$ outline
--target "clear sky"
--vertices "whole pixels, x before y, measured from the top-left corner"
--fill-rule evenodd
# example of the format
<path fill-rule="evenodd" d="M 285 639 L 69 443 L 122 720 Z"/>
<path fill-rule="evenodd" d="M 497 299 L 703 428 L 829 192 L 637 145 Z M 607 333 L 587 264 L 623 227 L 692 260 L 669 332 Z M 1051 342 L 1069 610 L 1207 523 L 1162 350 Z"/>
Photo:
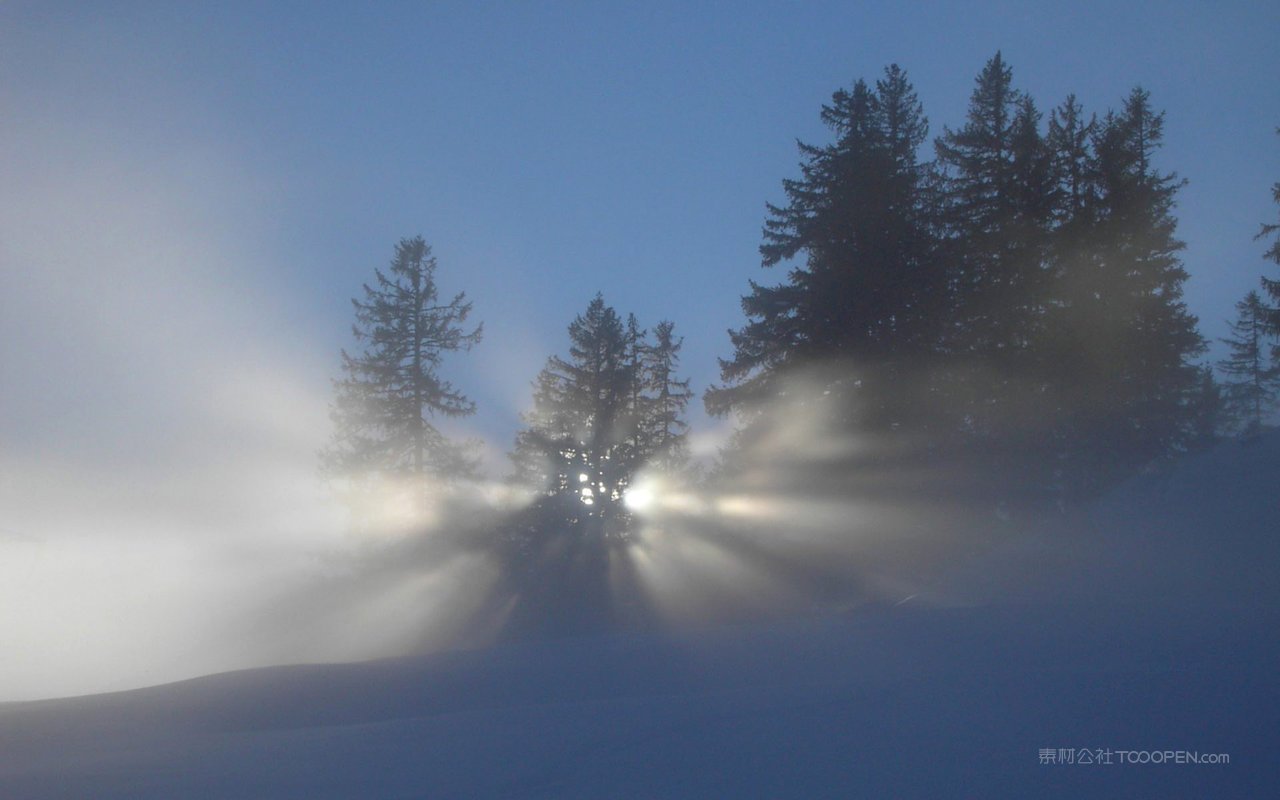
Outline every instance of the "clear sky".
<path fill-rule="evenodd" d="M 327 433 L 326 402 L 351 321 L 349 301 L 403 237 L 421 234 L 435 247 L 444 292 L 466 290 L 486 328 L 486 341 L 447 370 L 480 406 L 465 428 L 489 442 L 490 465 L 499 470 L 540 367 L 566 344 L 566 326 L 596 292 L 648 324 L 670 317 L 686 338 L 684 366 L 699 393 L 714 380 L 749 279 L 781 280 L 759 268 L 758 248 L 766 201 L 782 201 L 781 179 L 797 174 L 795 140 L 827 141 L 817 113 L 831 93 L 896 61 L 910 72 L 936 134 L 962 122 L 974 75 L 997 49 L 1014 68 L 1015 82 L 1048 110 L 1070 92 L 1100 113 L 1140 83 L 1168 113 L 1161 165 L 1188 179 L 1179 208 L 1191 306 L 1209 337 L 1220 337 L 1233 305 L 1267 268 L 1253 234 L 1277 213 L 1269 188 L 1280 176 L 1279 5 L 1273 2 L 946 3 L 376 3 L 5 3 L 0 6 L 0 610 L 0 651 L 24 653 L 20 663 L 0 658 L 0 688 L 14 695 L 110 687 L 72 674 L 79 663 L 109 664 L 135 684 L 179 674 L 237 665 L 231 648 L 200 639 L 188 620 L 273 582 L 337 529 L 318 494 L 314 455 Z M 174 660 L 167 669 L 153 648 L 162 640 Z M 693 421 L 708 428 L 698 402 Z"/>

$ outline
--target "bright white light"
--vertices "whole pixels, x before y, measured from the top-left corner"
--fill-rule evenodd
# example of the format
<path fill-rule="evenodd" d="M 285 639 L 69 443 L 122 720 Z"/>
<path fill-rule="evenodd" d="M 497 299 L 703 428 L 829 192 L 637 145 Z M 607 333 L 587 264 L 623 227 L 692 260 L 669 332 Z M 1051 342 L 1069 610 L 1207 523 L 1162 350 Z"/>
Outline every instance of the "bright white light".
<path fill-rule="evenodd" d="M 589 479 L 589 475 L 585 473 L 580 473 L 578 477 L 579 482 L 586 483 Z"/>
<path fill-rule="evenodd" d="M 624 495 L 624 501 L 627 507 L 633 511 L 642 513 L 653 506 L 655 496 L 651 487 L 645 484 L 641 484 L 636 486 L 629 488 Z"/>

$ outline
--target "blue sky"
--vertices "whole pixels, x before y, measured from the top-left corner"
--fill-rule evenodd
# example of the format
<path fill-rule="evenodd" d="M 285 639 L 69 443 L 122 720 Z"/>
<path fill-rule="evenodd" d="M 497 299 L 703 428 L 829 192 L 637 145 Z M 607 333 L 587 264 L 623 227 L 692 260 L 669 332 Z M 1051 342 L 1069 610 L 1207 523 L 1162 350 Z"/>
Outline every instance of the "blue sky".
<path fill-rule="evenodd" d="M 797 4 L 385 3 L 370 9 L 324 4 L 7 4 L 0 12 L 0 98 L 6 111 L 4 205 L 37 220 L 12 224 L 28 246 L 0 250 L 8 303 L 35 288 L 22 272 L 93 269 L 101 281 L 131 268 L 102 257 L 104 232 L 85 226 L 142 200 L 181 218 L 137 216 L 127 235 L 134 246 L 190 229 L 204 264 L 157 263 L 153 271 L 169 280 L 189 269 L 252 309 L 243 347 L 289 348 L 302 380 L 321 395 L 349 331 L 349 300 L 401 237 L 422 233 L 436 249 L 444 291 L 466 290 L 487 327 L 487 341 L 449 371 L 481 404 L 471 428 L 505 449 L 544 357 L 565 347 L 565 326 L 596 292 L 650 324 L 668 316 L 686 337 L 685 366 L 699 392 L 716 378 L 715 358 L 730 353 L 725 329 L 742 324 L 737 302 L 749 279 L 780 280 L 759 268 L 757 249 L 765 202 L 781 200 L 780 181 L 797 173 L 794 140 L 826 141 L 816 112 L 833 91 L 896 61 L 910 71 L 936 134 L 961 123 L 974 75 L 998 48 L 1015 69 L 1015 82 L 1048 109 L 1074 91 L 1090 110 L 1105 111 L 1139 83 L 1168 114 L 1162 165 L 1188 179 L 1179 208 L 1191 305 L 1211 338 L 1221 335 L 1232 305 L 1265 269 L 1256 226 L 1277 216 L 1268 189 L 1280 176 L 1280 56 L 1273 45 L 1280 9 L 1272 3 L 814 3 Z M 47 399 L 17 397 L 2 430 L 34 447 L 57 439 Z M 142 399 L 105 374 L 99 386 L 59 383 L 55 395 L 105 391 L 106 414 Z M 31 335 L 11 317 L 6 369 L 14 383 L 29 383 L 17 339 Z M 65 175 L 64 188 L 96 175 L 98 192 L 76 194 L 79 206 L 61 201 L 54 175 Z M 38 230 L 65 231 L 66 259 L 44 252 Z M 175 287 L 192 308 L 222 322 L 234 314 Z M 24 179 L 32 177 L 48 190 L 44 206 L 24 198 Z M 39 363 L 75 358 L 71 333 Z M 57 311 L 41 325 L 59 328 Z M 140 276 L 133 295 L 149 292 Z"/>

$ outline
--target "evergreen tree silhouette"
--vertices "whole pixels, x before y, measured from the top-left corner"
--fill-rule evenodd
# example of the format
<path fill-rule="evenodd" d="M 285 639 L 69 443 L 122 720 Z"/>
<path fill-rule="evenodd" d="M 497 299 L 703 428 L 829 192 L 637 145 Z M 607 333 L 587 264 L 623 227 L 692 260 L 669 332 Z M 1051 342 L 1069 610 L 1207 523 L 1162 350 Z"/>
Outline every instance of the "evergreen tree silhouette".
<path fill-rule="evenodd" d="M 646 465 L 666 474 L 676 474 L 688 466 L 689 456 L 687 441 L 688 426 L 683 417 L 685 409 L 692 396 L 689 379 L 678 379 L 679 355 L 684 339 L 674 336 L 674 322 L 662 321 L 654 329 L 652 343 L 644 346 L 641 355 L 644 409 L 641 417 L 643 421 Z"/>
<path fill-rule="evenodd" d="M 518 433 L 514 460 L 521 478 L 543 488 L 548 494 L 578 496 L 586 516 L 610 517 L 617 507 L 641 458 L 636 442 L 637 425 L 632 405 L 640 387 L 640 372 L 626 327 L 615 310 L 598 293 L 583 314 L 577 316 L 569 328 L 569 358 L 552 356 L 536 380 L 533 410 L 525 415 L 526 429 Z"/>
<path fill-rule="evenodd" d="M 979 73 L 971 96 L 965 125 L 957 130 L 946 129 L 934 144 L 944 177 L 943 217 L 947 230 L 945 249 L 955 291 L 952 312 L 955 323 L 949 349 L 958 362 L 961 385 L 952 389 L 956 401 L 964 405 L 968 432 L 1006 450 L 1026 447 L 1025 431 L 1038 429 L 1048 410 L 1029 389 L 1043 382 L 1043 326 L 1048 297 L 1046 258 L 1052 212 L 1052 160 L 1038 129 L 1041 116 L 1031 98 L 1013 87 L 1011 68 L 998 52 Z"/>
<path fill-rule="evenodd" d="M 749 418 L 760 405 L 782 396 L 786 379 L 802 368 L 824 365 L 824 391 L 840 396 L 847 420 L 888 428 L 909 415 L 913 405 L 894 373 L 938 350 L 944 321 L 937 312 L 946 306 L 946 278 L 936 268 L 926 191 L 927 168 L 917 162 L 917 152 L 927 133 L 927 120 L 904 71 L 890 65 L 874 89 L 859 79 L 850 90 L 838 90 L 822 111 L 822 119 L 835 135 L 834 143 L 822 147 L 800 143 L 802 177 L 782 182 L 788 205 L 769 205 L 761 251 L 763 267 L 792 263 L 785 283 L 768 287 L 753 281 L 741 304 L 749 322 L 731 333 L 733 358 L 721 360 L 722 386 L 712 387 L 704 396 L 708 411 L 720 415 L 733 411 Z"/>
<path fill-rule="evenodd" d="M 575 499 L 571 517 L 611 518 L 620 516 L 621 502 L 638 471 L 648 465 L 661 470 L 677 470 L 686 461 L 684 408 L 691 394 L 688 382 L 677 377 L 681 341 L 674 334 L 674 324 L 665 320 L 655 328 L 656 340 L 651 341 L 632 314 L 625 321 L 597 294 L 583 314 L 578 315 L 569 327 L 569 357 L 552 356 L 535 381 L 533 409 L 523 417 L 527 427 L 518 433 L 512 457 L 518 479 L 552 497 Z"/>
<path fill-rule="evenodd" d="M 1270 363 L 1265 348 L 1267 317 L 1268 310 L 1256 291 L 1252 291 L 1236 304 L 1237 318 L 1229 324 L 1231 335 L 1221 341 L 1229 346 L 1229 354 L 1218 362 L 1219 369 L 1229 378 L 1222 383 L 1227 416 L 1238 430 L 1245 435 L 1255 435 L 1261 428 L 1264 421 L 1274 409 L 1280 393 L 1280 365 Z"/>
<path fill-rule="evenodd" d="M 712 414 L 736 413 L 746 424 L 739 442 L 746 442 L 758 413 L 788 395 L 791 375 L 820 376 L 813 390 L 834 401 L 846 430 L 888 433 L 964 460 L 963 472 L 979 475 L 1000 495 L 1081 500 L 1142 465 L 1211 439 L 1215 385 L 1195 360 L 1205 349 L 1194 317 L 1181 299 L 1185 278 L 1173 209 L 1181 181 L 1154 163 L 1163 137 L 1163 115 L 1153 110 L 1148 92 L 1135 88 L 1119 110 L 1097 120 L 1071 95 L 1045 121 L 1032 98 L 1013 87 L 1012 70 L 998 52 L 976 78 L 965 125 L 935 140 L 936 161 L 922 164 L 915 156 L 927 133 L 923 112 L 901 68 L 889 67 L 874 89 L 862 81 L 837 92 L 821 112 L 835 139 L 829 146 L 801 145 L 801 176 L 783 183 L 788 203 L 769 207 L 761 250 L 763 266 L 790 265 L 786 281 L 769 287 L 752 281 L 741 306 L 748 321 L 730 334 L 734 354 L 721 362 L 722 385 L 707 390 L 704 403 Z"/>
<path fill-rule="evenodd" d="M 323 471 L 332 476 L 358 478 L 393 477 L 424 485 L 429 481 L 450 481 L 473 474 L 476 464 L 463 447 L 448 440 L 431 421 L 438 416 L 455 417 L 473 414 L 476 405 L 438 373 L 446 354 L 467 350 L 481 339 L 481 325 L 468 329 L 466 323 L 473 307 L 461 292 L 445 303 L 439 300 L 435 278 L 436 260 L 421 236 L 399 241 L 387 272 L 375 268 L 374 283 L 364 285 L 364 299 L 353 299 L 355 352 L 341 351 L 342 378 L 335 380 L 331 416 L 334 426 L 332 442 L 321 454 Z"/>
<path fill-rule="evenodd" d="M 1265 317 L 1269 334 L 1280 338 L 1280 277 L 1270 278 L 1264 276 L 1261 282 L 1272 303 L 1266 310 Z M 1263 257 L 1280 266 L 1280 235 L 1274 240 L 1265 252 Z M 1276 235 L 1280 230 L 1280 223 L 1264 223 L 1254 239 L 1261 239 Z M 1280 181 L 1272 184 L 1272 196 L 1275 203 L 1280 204 Z M 1273 357 L 1280 361 L 1280 344 L 1273 352 Z M 1280 127 L 1276 132 L 1280 135 Z"/>
<path fill-rule="evenodd" d="M 1061 498 L 1070 500 L 1088 496 L 1108 481 L 1114 470 L 1114 454 L 1104 452 L 1109 445 L 1102 434 L 1114 414 L 1106 388 L 1106 378 L 1121 343 L 1122 330 L 1109 313 L 1113 306 L 1104 287 L 1105 277 L 1098 239 L 1098 220 L 1101 210 L 1098 164 L 1094 147 L 1099 125 L 1095 114 L 1087 114 L 1075 95 L 1070 95 L 1051 113 L 1045 140 L 1050 156 L 1053 223 L 1047 254 L 1049 289 L 1044 321 L 1043 360 L 1052 367 L 1046 379 L 1053 408 L 1050 412 L 1052 446 L 1059 473 L 1052 479 Z"/>
<path fill-rule="evenodd" d="M 1178 254 L 1185 246 L 1176 236 L 1176 220 L 1173 213 L 1177 192 L 1184 182 L 1155 168 L 1154 157 L 1163 140 L 1163 114 L 1152 109 L 1149 93 L 1138 87 L 1129 94 L 1120 112 L 1107 114 L 1095 137 L 1098 196 L 1092 247 L 1098 265 L 1090 280 L 1103 306 L 1099 321 L 1113 345 L 1092 390 L 1109 399 L 1109 413 L 1105 429 L 1095 432 L 1094 441 L 1110 441 L 1117 464 L 1136 466 L 1183 449 L 1189 425 L 1194 423 L 1190 402 L 1199 384 L 1199 371 L 1193 360 L 1206 350 L 1194 317 L 1181 298 L 1187 276 Z"/>

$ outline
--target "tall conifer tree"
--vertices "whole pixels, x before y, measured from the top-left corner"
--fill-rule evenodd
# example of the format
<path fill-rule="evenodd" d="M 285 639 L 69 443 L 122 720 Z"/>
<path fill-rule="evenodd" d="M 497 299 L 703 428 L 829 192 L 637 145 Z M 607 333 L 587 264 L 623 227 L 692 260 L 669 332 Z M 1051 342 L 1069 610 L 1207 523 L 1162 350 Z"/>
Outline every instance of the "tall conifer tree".
<path fill-rule="evenodd" d="M 1273 278 L 1263 276 L 1262 281 L 1263 287 L 1271 300 L 1271 304 L 1266 313 L 1266 320 L 1269 333 L 1275 337 L 1280 337 L 1280 276 Z M 1255 238 L 1277 237 L 1265 253 L 1263 257 L 1280 266 L 1280 235 L 1280 223 L 1265 223 Z M 1275 203 L 1280 204 L 1280 181 L 1272 184 L 1272 196 Z M 1274 355 L 1280 360 L 1280 345 L 1277 345 Z M 1280 135 L 1280 128 L 1276 131 Z"/>
<path fill-rule="evenodd" d="M 1042 342 L 1044 317 L 1048 300 L 1046 251 L 1052 215 L 1052 160 L 1039 131 L 1040 114 L 1031 98 L 1013 87 L 1011 68 L 998 52 L 984 67 L 975 81 L 965 125 L 957 130 L 946 129 L 935 145 L 939 164 L 945 175 L 944 217 L 948 230 L 946 250 L 954 288 L 953 311 L 956 323 L 950 347 L 959 367 L 960 385 L 956 401 L 964 405 L 971 434 L 988 440 L 995 438 L 1012 447 L 1026 447 L 1025 432 L 1039 425 L 1046 409 L 1033 389 L 1043 382 Z"/>
<path fill-rule="evenodd" d="M 1267 308 L 1256 291 L 1252 291 L 1236 304 L 1237 317 L 1230 325 L 1231 335 L 1222 340 L 1229 348 L 1229 355 L 1218 362 L 1220 370 L 1228 377 L 1223 386 L 1226 411 L 1229 418 L 1239 430 L 1247 435 L 1256 433 L 1273 410 L 1280 392 L 1280 367 L 1269 359 L 1266 346 Z"/>
<path fill-rule="evenodd" d="M 683 339 L 674 335 L 674 322 L 662 321 L 654 328 L 653 342 L 645 347 L 642 355 L 643 377 L 645 396 L 644 420 L 646 461 L 648 465 L 664 473 L 676 473 L 687 465 L 689 457 L 687 441 L 688 426 L 683 417 L 686 406 L 692 396 L 689 379 L 678 378 L 679 356 Z"/>
<path fill-rule="evenodd" d="M 785 283 L 767 287 L 754 282 L 741 304 L 749 322 L 731 334 L 734 356 L 720 362 L 724 386 L 709 389 L 705 400 L 711 413 L 746 413 L 779 396 L 785 379 L 799 368 L 822 365 L 826 390 L 841 397 L 850 419 L 888 428 L 912 407 L 894 378 L 895 368 L 937 349 L 939 320 L 935 312 L 943 303 L 945 282 L 931 270 L 932 238 L 923 204 L 925 170 L 917 161 L 917 151 L 928 131 L 921 106 L 903 70 L 891 65 L 874 89 L 859 79 L 850 90 L 839 90 L 822 110 L 822 119 L 835 135 L 834 143 L 822 147 L 801 143 L 801 178 L 783 181 L 788 204 L 769 207 L 761 253 L 764 267 L 792 263 Z"/>
<path fill-rule="evenodd" d="M 438 416 L 455 417 L 473 414 L 476 405 L 439 373 L 446 354 L 467 350 L 481 339 L 481 325 L 469 329 L 466 323 L 473 307 L 461 292 L 446 302 L 440 302 L 435 277 L 437 263 L 423 237 L 400 240 L 387 272 L 375 269 L 374 283 L 364 285 L 364 299 L 352 299 L 355 315 L 353 334 L 358 346 L 354 353 L 341 351 L 342 377 L 334 382 L 335 397 L 330 410 L 335 429 L 331 445 L 322 452 L 322 467 L 334 476 L 376 476 L 449 481 L 472 473 L 476 465 L 461 446 L 449 441 L 431 421 Z"/>
<path fill-rule="evenodd" d="M 1154 158 L 1163 140 L 1163 115 L 1152 108 L 1148 91 L 1133 89 L 1120 112 L 1108 114 L 1095 137 L 1099 191 L 1095 243 L 1099 266 L 1094 288 L 1103 302 L 1103 323 L 1116 344 L 1098 390 L 1111 400 L 1111 423 L 1101 437 L 1113 443 L 1119 463 L 1137 464 L 1181 450 L 1191 419 L 1189 399 L 1195 396 L 1200 374 L 1193 360 L 1206 349 L 1196 321 L 1181 298 L 1187 276 L 1179 255 L 1185 244 L 1176 237 L 1175 200 L 1183 181 L 1156 168 Z"/>
<path fill-rule="evenodd" d="M 631 337 L 639 334 L 636 325 L 626 325 L 599 293 L 569 327 L 569 358 L 551 357 L 535 383 L 534 409 L 524 417 L 528 427 L 518 434 L 514 457 L 520 477 L 543 486 L 550 495 L 577 495 L 593 516 L 608 516 L 624 493 L 638 464 L 637 427 L 633 404 L 639 390 L 641 377 Z"/>

